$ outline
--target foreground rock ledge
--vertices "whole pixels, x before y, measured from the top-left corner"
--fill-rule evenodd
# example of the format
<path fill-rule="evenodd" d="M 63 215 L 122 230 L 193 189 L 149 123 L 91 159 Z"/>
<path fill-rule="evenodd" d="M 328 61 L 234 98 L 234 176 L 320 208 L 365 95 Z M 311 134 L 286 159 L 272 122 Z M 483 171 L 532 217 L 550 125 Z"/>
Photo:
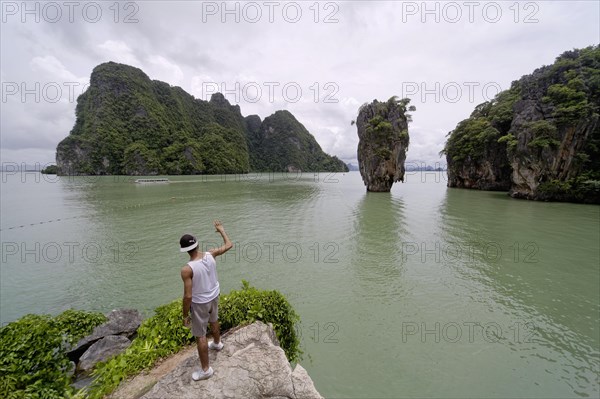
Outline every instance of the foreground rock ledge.
<path fill-rule="evenodd" d="M 197 352 L 182 361 L 168 374 L 159 380 L 156 384 L 143 398 L 148 399 L 171 399 L 245 398 L 249 399 L 256 398 L 322 399 L 321 395 L 317 392 L 311 379 L 304 368 L 298 364 L 293 371 L 283 350 L 279 345 L 272 327 L 261 322 L 256 322 L 234 332 L 223 338 L 224 348 L 219 352 L 209 350 L 210 365 L 214 370 L 214 374 L 210 379 L 196 382 L 191 377 L 193 371 L 200 366 Z"/>

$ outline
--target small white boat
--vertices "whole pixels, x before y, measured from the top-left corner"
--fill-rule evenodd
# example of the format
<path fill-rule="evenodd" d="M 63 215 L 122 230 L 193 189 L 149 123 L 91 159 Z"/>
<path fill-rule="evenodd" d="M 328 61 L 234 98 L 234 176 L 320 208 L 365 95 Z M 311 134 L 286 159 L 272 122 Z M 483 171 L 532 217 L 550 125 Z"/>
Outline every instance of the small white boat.
<path fill-rule="evenodd" d="M 139 184 L 156 183 L 168 183 L 170 182 L 168 178 L 157 178 L 155 179 L 137 179 L 136 178 L 135 183 Z"/>

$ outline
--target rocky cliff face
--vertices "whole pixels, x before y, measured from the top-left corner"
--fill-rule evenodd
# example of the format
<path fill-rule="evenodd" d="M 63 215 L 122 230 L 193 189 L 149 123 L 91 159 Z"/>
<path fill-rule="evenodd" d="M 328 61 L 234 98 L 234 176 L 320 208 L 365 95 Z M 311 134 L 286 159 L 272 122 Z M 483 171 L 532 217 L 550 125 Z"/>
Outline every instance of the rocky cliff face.
<path fill-rule="evenodd" d="M 300 147 L 293 155 L 309 161 L 303 165 L 302 170 L 343 171 L 344 165 L 323 152 L 311 134 L 292 116 L 297 125 L 274 136 L 262 141 L 259 133 L 267 130 L 258 116 L 242 117 L 239 105 L 231 105 L 221 93 L 215 93 L 209 101 L 198 100 L 180 88 L 158 81 L 152 80 L 140 69 L 125 65 L 109 62 L 96 67 L 92 73 L 89 88 L 77 100 L 76 123 L 68 137 L 58 144 L 56 154 L 57 165 L 61 174 L 126 174 L 130 175 L 246 173 L 250 171 L 286 171 L 288 165 L 299 163 L 294 160 L 279 159 L 291 152 L 286 149 L 296 143 L 310 142 L 312 147 Z M 269 162 L 274 157 L 278 162 Z"/>
<path fill-rule="evenodd" d="M 553 65 L 543 67 L 513 83 L 511 89 L 499 94 L 493 101 L 479 105 L 470 118 L 460 123 L 450 134 L 444 150 L 447 158 L 449 179 L 448 186 L 491 190 L 509 190 L 510 195 L 517 198 L 600 203 L 600 69 L 600 47 L 590 47 L 585 49 L 566 52 L 559 57 Z"/>
<path fill-rule="evenodd" d="M 360 173 L 368 191 L 381 192 L 389 192 L 394 182 L 403 181 L 405 172 L 404 164 L 409 143 L 407 106 L 409 99 L 399 100 L 394 96 L 386 102 L 374 101 L 361 107 L 356 121 L 359 139 L 358 149 L 357 153 Z"/>
<path fill-rule="evenodd" d="M 497 142 L 509 129 L 512 116 L 506 113 L 506 108 L 512 105 L 513 93 L 509 91 L 498 98 L 496 102 L 482 104 L 471 114 L 470 118 L 459 123 L 455 130 L 451 132 L 446 146 L 448 170 L 448 187 L 454 187 L 488 190 L 507 191 L 510 187 L 510 177 L 511 171 L 506 150 L 506 144 Z"/>
<path fill-rule="evenodd" d="M 199 367 L 198 354 L 194 353 L 161 379 L 142 399 L 205 399 L 227 398 L 264 399 L 268 398 L 307 399 L 322 399 L 304 368 L 298 364 L 292 369 L 283 351 L 279 346 L 272 327 L 261 322 L 256 322 L 223 337 L 224 349 L 218 352 L 209 350 L 209 360 L 215 374 L 207 380 L 195 382 L 191 377 L 193 371 Z"/>
<path fill-rule="evenodd" d="M 538 69 L 531 75 L 523 77 L 520 81 L 522 96 L 513 106 L 514 117 L 509 134 L 514 137 L 513 146 L 507 151 L 512 170 L 510 195 L 519 198 L 547 200 L 561 200 L 599 203 L 600 193 L 591 182 L 600 178 L 600 170 L 592 164 L 593 158 L 597 158 L 600 154 L 598 146 L 600 142 L 600 105 L 599 96 L 600 82 L 597 77 L 600 73 L 600 50 L 596 49 L 595 62 L 588 60 L 579 52 L 563 54 L 554 65 Z M 594 76 L 595 81 L 589 79 L 588 73 Z"/>
<path fill-rule="evenodd" d="M 464 162 L 459 162 L 452 159 L 447 159 L 448 171 L 453 171 L 448 173 L 448 186 L 452 187 L 498 191 L 507 191 L 510 187 L 510 169 L 507 162 L 506 150 L 504 146 L 492 142 L 487 145 L 483 152 L 482 159 L 469 158 Z"/>

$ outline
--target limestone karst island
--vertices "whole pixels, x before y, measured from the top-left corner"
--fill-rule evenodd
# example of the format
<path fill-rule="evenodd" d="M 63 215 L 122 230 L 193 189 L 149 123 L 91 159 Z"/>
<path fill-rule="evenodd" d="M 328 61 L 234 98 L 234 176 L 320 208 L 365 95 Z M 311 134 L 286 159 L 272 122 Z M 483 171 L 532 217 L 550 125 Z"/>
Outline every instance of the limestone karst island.
<path fill-rule="evenodd" d="M 560 55 L 552 65 L 542 67 L 512 83 L 509 89 L 498 94 L 494 100 L 478 105 L 469 118 L 459 123 L 457 127 L 448 134 L 448 140 L 444 149 L 448 165 L 448 187 L 509 191 L 511 197 L 542 200 L 600 203 L 600 48 L 596 46 L 578 50 L 568 51 Z"/>
<path fill-rule="evenodd" d="M 75 125 L 68 136 L 57 145 L 56 160 L 59 174 L 82 175 L 150 175 L 229 174 L 255 172 L 313 172 L 317 171 L 336 172 L 348 171 L 347 166 L 341 161 L 324 153 L 315 139 L 288 110 L 278 111 L 261 121 L 257 115 L 242 116 L 239 106 L 230 104 L 221 93 L 213 94 L 209 102 L 196 99 L 181 89 L 160 81 L 152 80 L 140 69 L 126 65 L 109 62 L 95 67 L 90 78 L 90 86 L 77 100 Z"/>

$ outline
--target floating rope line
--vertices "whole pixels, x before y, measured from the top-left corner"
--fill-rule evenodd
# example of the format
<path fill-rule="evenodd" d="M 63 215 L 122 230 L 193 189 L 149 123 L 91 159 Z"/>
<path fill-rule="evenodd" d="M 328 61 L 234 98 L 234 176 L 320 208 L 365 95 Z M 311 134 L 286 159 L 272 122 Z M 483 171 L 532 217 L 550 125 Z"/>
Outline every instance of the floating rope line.
<path fill-rule="evenodd" d="M 195 195 L 193 196 L 175 197 L 171 197 L 167 199 L 160 200 L 152 202 L 143 203 L 139 203 L 134 205 L 129 205 L 118 207 L 112 207 L 108 209 L 112 212 L 120 212 L 128 210 L 151 206 L 176 202 L 186 202 L 200 199 L 205 196 Z M 48 223 L 54 223 L 66 220 L 70 220 L 80 218 L 88 217 L 90 215 L 79 215 L 81 216 L 66 217 L 50 220 L 33 223 L 18 225 L 6 228 L 0 228 L 0 232 L 5 231 L 37 226 Z"/>
<path fill-rule="evenodd" d="M 117 212 L 162 204 L 171 203 L 174 201 L 187 201 L 197 199 L 202 196 L 191 196 L 189 197 L 172 197 L 167 200 L 163 200 L 146 203 L 141 203 L 133 205 L 129 205 L 122 207 L 113 207 L 111 211 L 113 212 Z M 59 218 L 51 220 L 41 221 L 38 222 L 12 226 L 7 228 L 1 228 L 0 232 L 10 230 L 20 229 L 28 227 L 32 227 L 44 224 L 54 223 L 69 220 L 87 217 L 90 215 L 79 215 L 81 216 L 76 216 Z"/>
<path fill-rule="evenodd" d="M 41 221 L 34 223 L 19 225 L 14 226 L 2 229 L 0 229 L 0 231 L 10 230 L 17 229 L 39 225 L 53 223 L 65 220 L 75 219 L 83 217 L 84 216 L 74 216 L 72 217 L 66 217 L 54 219 L 53 220 Z"/>

